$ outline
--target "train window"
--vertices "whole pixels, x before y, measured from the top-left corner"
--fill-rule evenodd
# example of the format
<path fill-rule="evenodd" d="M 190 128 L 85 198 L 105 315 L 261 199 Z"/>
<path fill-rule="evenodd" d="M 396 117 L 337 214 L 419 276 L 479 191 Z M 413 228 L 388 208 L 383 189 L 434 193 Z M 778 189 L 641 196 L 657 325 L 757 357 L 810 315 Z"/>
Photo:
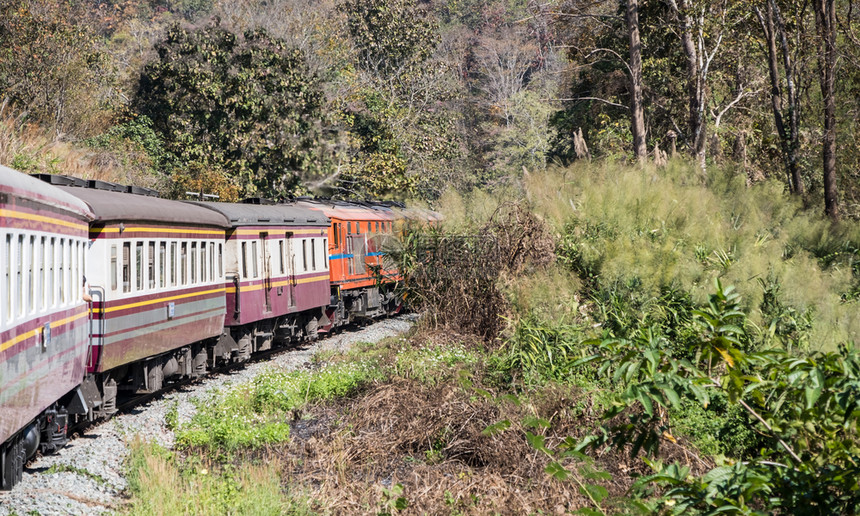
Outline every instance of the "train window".
<path fill-rule="evenodd" d="M 123 292 L 131 292 L 131 280 L 130 276 L 131 272 L 131 242 L 123 242 L 122 261 L 122 270 Z"/>
<path fill-rule="evenodd" d="M 65 248 L 65 257 L 64 261 L 66 269 L 65 288 L 65 292 L 64 303 L 69 304 L 73 302 L 74 298 L 73 285 L 76 283 L 72 276 L 73 267 L 72 266 L 72 251 L 73 243 L 71 239 L 68 239 Z"/>
<path fill-rule="evenodd" d="M 52 237 L 49 242 L 48 259 L 48 274 L 49 288 L 50 306 L 56 306 L 56 291 L 55 287 L 56 281 L 55 271 L 56 255 L 56 238 Z"/>
<path fill-rule="evenodd" d="M 70 293 L 70 302 L 77 303 L 80 301 L 78 288 L 79 282 L 83 276 L 80 273 L 80 241 L 75 241 L 72 248 L 73 258 L 72 262 L 73 267 L 70 273 L 70 280 L 71 284 Z"/>
<path fill-rule="evenodd" d="M 303 270 L 306 271 L 308 270 L 307 261 L 307 240 L 303 238 L 302 243 L 303 267 Z"/>
<path fill-rule="evenodd" d="M 215 242 L 209 242 L 209 277 L 213 282 L 217 279 L 215 276 Z"/>
<path fill-rule="evenodd" d="M 323 241 L 323 259 L 324 267 L 327 268 L 328 266 L 328 240 L 326 237 Z"/>
<path fill-rule="evenodd" d="M 39 276 L 40 280 L 40 311 L 45 311 L 48 305 L 47 302 L 49 297 L 48 284 L 46 276 L 48 268 L 47 267 L 48 262 L 47 251 L 47 237 L 42 236 L 40 240 L 39 252 L 40 256 L 39 266 L 40 266 Z"/>
<path fill-rule="evenodd" d="M 218 277 L 219 279 L 223 277 L 223 251 L 222 244 L 218 243 Z"/>
<path fill-rule="evenodd" d="M 176 271 L 177 249 L 177 242 L 170 242 L 169 268 L 170 280 L 170 286 L 176 286 Z"/>
<path fill-rule="evenodd" d="M 87 271 L 87 252 L 88 246 L 86 241 L 81 243 L 81 267 L 82 271 L 81 275 L 83 281 Z M 89 292 L 85 290 L 84 294 L 89 294 Z M 86 281 L 81 282 L 86 286 Z"/>
<path fill-rule="evenodd" d="M 254 278 L 258 278 L 258 258 L 257 245 L 257 241 L 252 241 L 251 252 L 252 273 Z"/>
<path fill-rule="evenodd" d="M 191 257 L 190 261 L 191 269 L 190 279 L 192 284 L 195 284 L 197 281 L 197 273 L 198 269 L 197 258 L 197 243 L 192 241 L 191 246 Z"/>
<path fill-rule="evenodd" d="M 248 278 L 247 265 L 247 242 L 241 242 L 241 251 L 242 273 L 242 278 Z"/>
<path fill-rule="evenodd" d="M 211 277 L 210 278 L 213 282 L 217 279 L 215 276 L 215 243 L 210 241 L 209 248 L 210 249 L 209 256 L 209 268 Z"/>
<path fill-rule="evenodd" d="M 28 312 L 32 314 L 35 310 L 35 297 L 36 292 L 35 287 L 36 250 L 36 236 L 31 234 L 27 248 L 27 262 L 28 300 Z"/>
<path fill-rule="evenodd" d="M 201 242 L 200 247 L 200 258 L 201 278 L 201 282 L 206 282 L 209 275 L 206 265 L 207 265 L 206 255 L 207 247 L 205 242 Z"/>
<path fill-rule="evenodd" d="M 78 300 L 78 291 L 77 287 L 80 276 L 78 273 L 79 262 L 78 264 L 78 257 L 79 242 L 71 240 L 69 240 L 69 262 L 68 275 L 69 279 L 68 298 L 68 304 L 75 304 Z"/>
<path fill-rule="evenodd" d="M 201 282 L 207 282 L 210 276 L 210 273 L 207 267 L 208 260 L 207 259 L 207 246 L 206 242 L 200 242 L 200 250 L 201 254 L 200 258 L 201 276 Z"/>
<path fill-rule="evenodd" d="M 159 244 L 159 267 L 158 271 L 159 285 L 161 288 L 165 287 L 166 281 L 166 271 L 167 243 L 162 240 Z"/>
<path fill-rule="evenodd" d="M 114 291 L 116 290 L 118 285 L 117 278 L 117 245 L 112 245 L 110 249 L 110 278 L 111 290 Z"/>
<path fill-rule="evenodd" d="M 64 260 L 66 243 L 65 239 L 60 238 L 58 242 L 57 251 L 57 268 L 58 276 L 57 283 L 59 291 L 57 301 L 57 305 L 62 305 L 65 301 L 65 285 L 66 280 L 65 275 Z"/>
<path fill-rule="evenodd" d="M 284 250 L 284 240 L 278 240 L 279 249 L 278 253 L 279 257 L 279 271 L 282 275 L 285 271 Z"/>
<path fill-rule="evenodd" d="M 311 253 L 311 270 L 315 270 L 317 269 L 316 264 L 316 247 L 315 243 L 318 239 L 311 239 L 310 241 Z"/>
<path fill-rule="evenodd" d="M 188 242 L 182 242 L 180 246 L 180 267 L 181 285 L 187 285 L 188 263 Z"/>
<path fill-rule="evenodd" d="M 347 235 L 351 235 L 352 233 L 352 222 L 347 222 Z"/>
<path fill-rule="evenodd" d="M 334 223 L 332 227 L 333 239 L 333 244 L 336 249 L 339 245 L 339 224 Z"/>
<path fill-rule="evenodd" d="M 18 236 L 17 259 L 17 280 L 16 285 L 18 310 L 17 311 L 19 316 L 23 316 L 25 312 L 24 282 L 25 280 L 24 270 L 26 262 L 25 255 L 25 238 L 22 234 Z"/>
<path fill-rule="evenodd" d="M 149 289 L 155 289 L 156 280 L 155 271 L 156 273 L 155 264 L 155 241 L 149 241 L 148 246 L 147 254 L 148 272 L 148 283 Z"/>
<path fill-rule="evenodd" d="M 78 280 L 81 282 L 82 288 L 81 290 L 82 294 L 89 294 L 86 279 L 86 246 L 86 242 L 78 242 L 78 265 L 79 263 Z"/>
<path fill-rule="evenodd" d="M 13 236 L 7 233 L 5 241 L 5 280 L 4 284 L 5 290 L 6 318 L 8 320 L 12 320 L 13 310 L 12 290 L 13 292 L 12 281 L 13 274 L 12 271 L 12 245 Z"/>
<path fill-rule="evenodd" d="M 143 259 L 144 247 L 143 242 L 136 242 L 135 247 L 135 279 L 136 277 L 135 288 L 138 291 L 143 290 L 144 283 L 143 272 Z"/>

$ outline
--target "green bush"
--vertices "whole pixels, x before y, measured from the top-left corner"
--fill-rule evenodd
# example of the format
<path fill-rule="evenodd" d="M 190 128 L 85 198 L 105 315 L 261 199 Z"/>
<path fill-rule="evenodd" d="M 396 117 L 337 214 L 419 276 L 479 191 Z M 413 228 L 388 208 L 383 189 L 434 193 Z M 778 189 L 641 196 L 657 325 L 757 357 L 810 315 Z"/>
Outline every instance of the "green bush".
<path fill-rule="evenodd" d="M 215 451 L 231 451 L 242 448 L 252 448 L 286 441 L 289 437 L 291 412 L 309 402 L 347 396 L 366 383 L 382 376 L 380 370 L 375 364 L 367 362 L 341 363 L 323 367 L 316 371 L 302 371 L 282 372 L 271 370 L 257 376 L 252 381 L 234 386 L 221 393 L 212 393 L 198 401 L 198 410 L 189 423 L 181 426 L 177 432 L 177 441 L 180 446 L 205 448 Z"/>
<path fill-rule="evenodd" d="M 860 413 L 856 394 L 860 391 L 860 349 L 839 344 L 838 352 L 800 354 L 781 349 L 755 350 L 756 346 L 749 346 L 741 300 L 731 287 L 717 285 L 717 292 L 711 296 L 708 305 L 694 311 L 694 321 L 702 333 L 693 359 L 675 357 L 663 338 L 643 328 L 638 337 L 627 339 L 613 338 L 591 341 L 592 354 L 578 362 L 599 364 L 599 371 L 616 383 L 620 391 L 611 407 L 602 415 L 605 423 L 601 432 L 582 441 L 579 448 L 608 446 L 630 447 L 632 454 L 655 455 L 664 440 L 672 440 L 673 421 L 680 429 L 718 431 L 720 443 L 701 441 L 713 451 L 740 445 L 743 461 L 728 461 L 702 476 L 691 475 L 688 467 L 645 459 L 655 472 L 639 482 L 668 486 L 664 499 L 671 512 L 679 514 L 692 512 L 750 514 L 757 510 L 811 514 L 852 514 L 860 500 L 860 447 L 856 428 Z M 704 423 L 700 412 L 689 407 L 696 403 L 704 412 L 725 399 L 728 405 L 723 417 L 727 420 Z M 736 428 L 727 428 L 732 418 L 740 419 L 733 425 L 754 431 L 758 436 L 741 437 Z"/>
<path fill-rule="evenodd" d="M 730 170 L 710 169 L 707 181 L 701 179 L 690 165 L 676 161 L 662 169 L 650 168 L 641 169 L 608 164 L 576 166 L 556 174 L 542 174 L 525 186 L 536 207 L 558 228 L 560 235 L 556 251 L 561 263 L 580 276 L 599 302 L 605 303 L 611 295 L 622 299 L 633 315 L 668 291 L 679 291 L 696 303 L 706 302 L 708 290 L 714 279 L 735 285 L 744 297 L 750 320 L 777 341 L 795 341 L 821 349 L 834 349 L 837 342 L 860 339 L 860 314 L 853 293 L 858 290 L 857 258 L 860 229 L 856 224 L 834 225 L 816 212 L 805 211 L 796 200 L 784 193 L 781 182 L 765 182 L 748 188 L 743 178 Z M 631 321 L 627 316 L 611 327 L 617 333 Z"/>

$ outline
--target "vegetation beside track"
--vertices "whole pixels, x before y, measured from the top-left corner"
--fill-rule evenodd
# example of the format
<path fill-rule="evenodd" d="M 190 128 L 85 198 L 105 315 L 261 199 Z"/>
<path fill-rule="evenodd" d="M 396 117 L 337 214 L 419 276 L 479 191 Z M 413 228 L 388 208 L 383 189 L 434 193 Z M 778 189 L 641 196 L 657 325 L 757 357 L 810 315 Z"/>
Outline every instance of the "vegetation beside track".
<path fill-rule="evenodd" d="M 289 438 L 265 441 L 186 438 L 171 452 L 139 446 L 133 464 L 132 509 L 151 506 L 153 493 L 172 488 L 177 504 L 205 514 L 196 485 L 224 484 L 211 492 L 238 493 L 208 511 L 253 512 L 254 488 L 241 479 L 255 478 L 276 490 L 279 510 L 318 513 L 654 513 L 770 512 L 849 513 L 857 502 L 857 395 L 860 356 L 851 343 L 857 336 L 858 234 L 853 226 L 835 226 L 797 206 L 769 183 L 749 188 L 726 171 L 693 182 L 682 163 L 661 170 L 602 165 L 577 168 L 534 179 L 524 199 L 480 194 L 446 198 L 446 227 L 428 233 L 408 235 L 390 254 L 408 274 L 406 296 L 426 315 L 410 335 L 356 348 L 348 353 L 319 355 L 310 370 L 286 375 L 274 373 L 219 395 L 235 413 L 288 426 Z M 213 400 L 178 434 L 193 435 L 221 411 Z M 241 423 L 224 434 L 242 433 L 254 427 Z"/>

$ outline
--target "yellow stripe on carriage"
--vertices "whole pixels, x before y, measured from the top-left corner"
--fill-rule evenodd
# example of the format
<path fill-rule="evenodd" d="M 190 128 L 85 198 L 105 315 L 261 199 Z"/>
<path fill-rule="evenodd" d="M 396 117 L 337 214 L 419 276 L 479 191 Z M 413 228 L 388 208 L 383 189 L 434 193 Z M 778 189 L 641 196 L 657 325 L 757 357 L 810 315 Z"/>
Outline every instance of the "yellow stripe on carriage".
<path fill-rule="evenodd" d="M 37 215 L 18 211 L 9 209 L 0 209 L 0 217 L 12 218 L 29 221 L 48 223 L 61 226 L 68 227 L 73 229 L 86 230 L 88 226 L 84 224 L 75 223 L 41 215 Z"/>
<path fill-rule="evenodd" d="M 183 234 L 210 235 L 215 235 L 224 236 L 224 230 L 205 230 L 191 229 L 171 228 L 143 227 L 127 226 L 123 228 L 123 232 L 154 233 Z M 97 227 L 90 229 L 90 236 L 97 236 L 102 233 L 119 233 L 121 229 L 116 227 L 102 228 Z"/>
<path fill-rule="evenodd" d="M 164 297 L 123 305 L 110 307 L 106 309 L 93 308 L 93 313 L 106 313 L 144 306 L 149 305 L 193 297 L 218 293 L 222 293 L 227 289 L 223 288 L 218 288 L 205 291 L 200 291 L 179 295 Z"/>
<path fill-rule="evenodd" d="M 9 348 L 19 343 L 35 336 L 43 330 L 43 326 L 40 326 L 28 332 L 19 335 L 1 344 L 0 345 L 0 352 L 4 351 Z M 58 327 L 70 323 L 88 315 L 85 312 L 59 320 L 51 322 L 51 327 Z"/>
<path fill-rule="evenodd" d="M 266 231 L 258 229 L 251 230 L 249 229 L 239 229 L 234 232 L 234 234 L 243 235 L 252 235 L 257 236 L 261 233 L 268 233 L 268 238 L 278 240 L 280 232 L 276 234 L 270 231 Z M 285 231 L 290 233 L 294 236 L 325 236 L 328 226 L 319 229 L 309 230 L 305 230 Z"/>
<path fill-rule="evenodd" d="M 320 275 L 295 280 L 295 285 L 310 283 L 329 279 L 329 274 L 324 275 Z M 263 286 L 261 283 L 256 285 L 244 286 L 240 287 L 242 292 L 247 292 L 259 290 L 262 290 Z M 290 280 L 272 281 L 272 287 L 278 287 L 287 286 L 291 284 Z"/>

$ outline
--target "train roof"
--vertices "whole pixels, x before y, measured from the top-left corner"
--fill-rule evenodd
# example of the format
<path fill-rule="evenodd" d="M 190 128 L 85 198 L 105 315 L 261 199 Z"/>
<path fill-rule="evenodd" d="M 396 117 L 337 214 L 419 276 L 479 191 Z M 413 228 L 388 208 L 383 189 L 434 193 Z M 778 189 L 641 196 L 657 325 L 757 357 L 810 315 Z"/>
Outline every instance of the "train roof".
<path fill-rule="evenodd" d="M 221 214 L 228 219 L 231 227 L 242 226 L 328 226 L 331 221 L 321 212 L 293 204 L 276 204 L 270 205 L 258 204 L 187 201 L 188 203 L 206 208 Z"/>
<path fill-rule="evenodd" d="M 392 209 L 388 206 L 380 204 L 314 199 L 301 199 L 296 202 L 297 205 L 301 206 L 324 213 L 328 218 L 335 218 L 343 220 L 351 220 L 390 221 L 396 218 Z"/>
<path fill-rule="evenodd" d="M 229 222 L 224 216 L 214 211 L 205 209 L 186 202 L 170 200 L 144 195 L 139 195 L 108 190 L 70 186 L 57 186 L 63 191 L 78 198 L 87 204 L 95 215 L 95 220 L 100 222 L 123 221 L 141 221 L 171 224 L 212 226 L 225 228 L 229 227 Z"/>
<path fill-rule="evenodd" d="M 91 220 L 94 216 L 88 206 L 79 199 L 37 179 L 7 167 L 0 165 L 0 192 L 9 194 L 60 209 L 87 220 Z"/>

